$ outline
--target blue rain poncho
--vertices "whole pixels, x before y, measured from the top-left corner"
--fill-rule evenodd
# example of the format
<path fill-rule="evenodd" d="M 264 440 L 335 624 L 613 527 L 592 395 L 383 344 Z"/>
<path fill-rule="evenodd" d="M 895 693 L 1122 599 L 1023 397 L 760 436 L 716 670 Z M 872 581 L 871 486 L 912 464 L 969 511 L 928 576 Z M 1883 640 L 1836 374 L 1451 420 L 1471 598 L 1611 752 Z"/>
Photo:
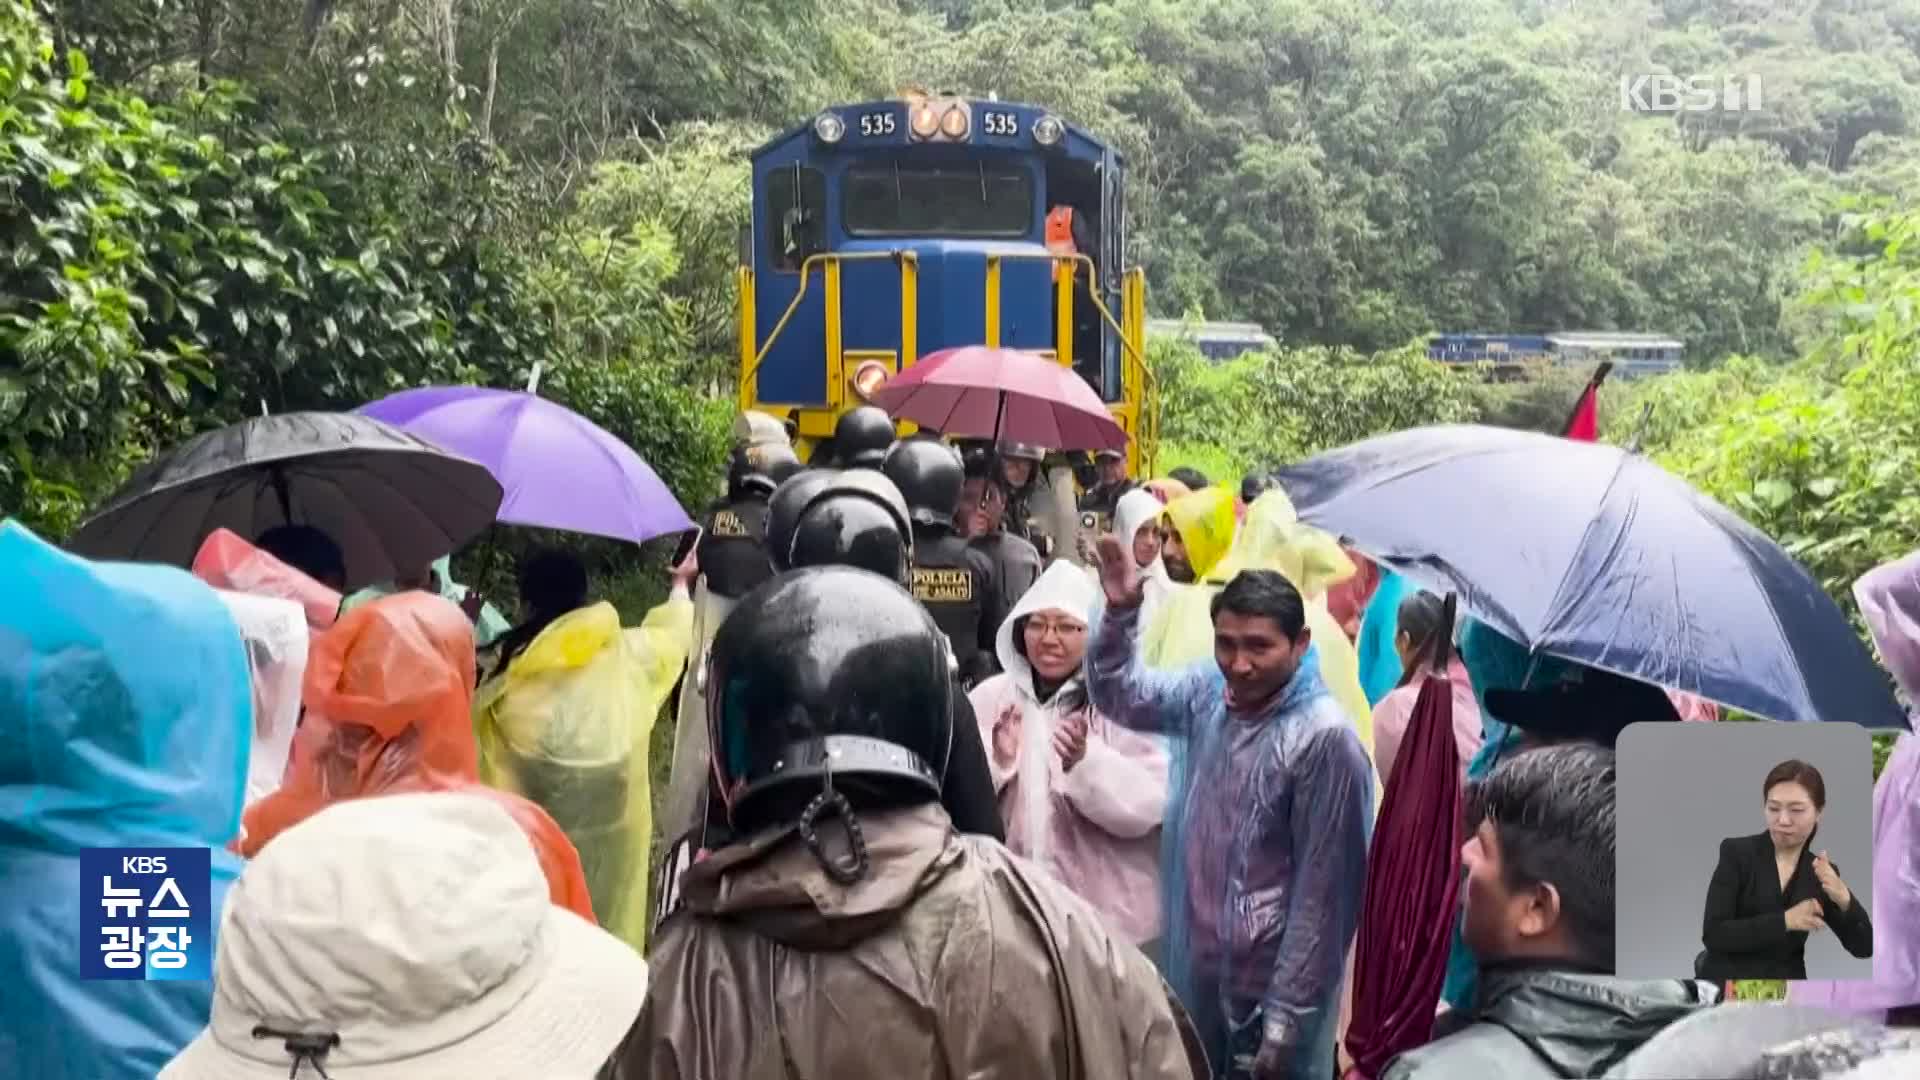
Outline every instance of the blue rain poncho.
<path fill-rule="evenodd" d="M 1163 839 L 1163 971 L 1195 1022 L 1218 1075 L 1224 1075 L 1236 1056 L 1256 1053 L 1262 1040 L 1292 1047 L 1289 1077 L 1318 1080 L 1331 1074 L 1344 962 L 1358 922 L 1373 807 L 1373 769 L 1352 722 L 1321 682 L 1317 652 L 1309 648 L 1294 679 L 1273 702 L 1250 714 L 1228 713 L 1225 679 L 1211 659 L 1172 672 L 1148 670 L 1137 649 L 1139 609 L 1096 611 L 1088 654 L 1088 687 L 1096 710 L 1130 728 L 1167 734 L 1173 765 Z"/>
<path fill-rule="evenodd" d="M 1399 685 L 1403 672 L 1403 664 L 1396 648 L 1399 606 L 1412 591 L 1406 578 L 1382 565 L 1380 579 L 1363 613 L 1356 643 L 1360 682 L 1370 706 L 1376 706 Z"/>
<path fill-rule="evenodd" d="M 77 852 L 89 846 L 211 846 L 213 924 L 242 862 L 223 848 L 237 833 L 249 763 L 252 689 L 242 635 L 213 589 L 181 570 L 158 566 L 87 562 L 44 543 L 14 522 L 0 524 L 0 713 L 0 982 L 7 1002 L 0 1023 L 0 1073 L 39 1080 L 84 1080 L 153 1076 L 207 1024 L 212 992 L 210 981 L 81 981 L 76 950 L 80 904 Z"/>

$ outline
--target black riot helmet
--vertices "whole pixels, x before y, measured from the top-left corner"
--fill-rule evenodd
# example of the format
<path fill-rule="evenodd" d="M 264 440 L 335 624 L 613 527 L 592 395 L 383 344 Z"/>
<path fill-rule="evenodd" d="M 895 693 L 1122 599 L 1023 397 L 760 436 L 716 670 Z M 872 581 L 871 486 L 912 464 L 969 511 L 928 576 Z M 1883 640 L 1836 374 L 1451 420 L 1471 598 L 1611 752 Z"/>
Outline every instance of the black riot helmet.
<path fill-rule="evenodd" d="M 908 505 L 894 484 L 876 470 L 854 469 L 850 470 L 808 470 L 795 475 L 776 490 L 769 503 L 766 532 L 767 550 L 777 572 L 810 566 L 841 565 L 858 567 L 902 583 L 910 580 L 912 546 Z"/>
<path fill-rule="evenodd" d="M 728 498 L 737 499 L 747 495 L 770 496 L 782 482 L 800 470 L 801 464 L 790 445 L 763 443 L 738 446 L 732 451 L 727 481 Z"/>
<path fill-rule="evenodd" d="M 862 405 L 847 412 L 838 419 L 833 436 L 837 464 L 842 468 L 860 468 L 879 469 L 895 439 L 895 424 L 884 410 L 872 405 Z"/>
<path fill-rule="evenodd" d="M 883 474 L 895 484 L 907 502 L 912 523 L 924 525 L 952 525 L 964 482 L 964 470 L 959 454 L 951 447 L 932 436 L 917 436 L 898 443 L 888 454 L 883 466 Z"/>
<path fill-rule="evenodd" d="M 953 737 L 951 665 L 945 639 L 923 606 L 895 583 L 859 569 L 835 566 L 799 569 L 767 581 L 744 597 L 716 634 L 709 652 L 706 701 L 715 775 L 731 826 L 740 835 L 792 822 L 835 878 L 850 882 L 864 873 L 865 854 L 854 811 L 935 802 L 941 793 Z M 837 815 L 845 820 L 852 858 L 829 859 L 821 849 L 813 827 Z"/>

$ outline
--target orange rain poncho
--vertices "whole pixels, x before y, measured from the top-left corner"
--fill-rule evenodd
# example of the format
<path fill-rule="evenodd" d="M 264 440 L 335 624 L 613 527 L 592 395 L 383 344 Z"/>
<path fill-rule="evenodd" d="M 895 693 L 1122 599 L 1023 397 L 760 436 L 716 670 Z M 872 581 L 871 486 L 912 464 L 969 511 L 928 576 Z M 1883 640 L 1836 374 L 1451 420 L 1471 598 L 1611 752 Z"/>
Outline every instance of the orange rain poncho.
<path fill-rule="evenodd" d="M 548 879 L 552 901 L 592 920 L 593 913 L 579 855 L 558 824 L 532 801 L 480 785 L 470 709 L 476 670 L 472 623 L 460 609 L 439 596 L 415 591 L 384 597 L 351 610 L 314 642 L 304 685 L 305 712 L 281 789 L 247 810 L 242 823 L 241 854 L 252 857 L 282 831 L 340 800 L 405 792 L 466 790 L 482 792 L 500 801 L 526 831 Z"/>
<path fill-rule="evenodd" d="M 300 605 L 305 611 L 310 632 L 317 634 L 333 625 L 342 603 L 342 595 L 223 527 L 210 534 L 197 552 L 191 568 L 193 574 L 218 589 L 291 601 Z"/>

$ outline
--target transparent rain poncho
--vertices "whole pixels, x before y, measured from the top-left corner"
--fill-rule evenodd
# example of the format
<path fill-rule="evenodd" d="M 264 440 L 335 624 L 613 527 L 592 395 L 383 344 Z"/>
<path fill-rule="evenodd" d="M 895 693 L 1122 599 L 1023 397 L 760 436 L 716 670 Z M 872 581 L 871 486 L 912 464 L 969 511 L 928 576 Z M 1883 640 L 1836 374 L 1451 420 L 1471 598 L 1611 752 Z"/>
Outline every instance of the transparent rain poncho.
<path fill-rule="evenodd" d="M 1901 733 L 1875 785 L 1873 813 L 1873 978 L 1844 982 L 1812 981 L 1792 983 L 1787 996 L 1792 1003 L 1861 1012 L 1920 1005 L 1920 734 Z M 1854 594 L 1885 667 L 1893 675 L 1908 708 L 1909 724 L 1920 732 L 1920 550 L 1870 571 L 1854 584 Z"/>
<path fill-rule="evenodd" d="M 990 758 L 990 768 L 1010 850 L 1044 867 L 1103 915 L 1109 930 L 1138 945 L 1159 935 L 1159 885 L 1160 831 L 1167 800 L 1167 753 L 1164 738 L 1116 725 L 1090 707 L 1078 672 L 1041 702 L 1021 636 L 1027 617 L 1050 611 L 1086 623 L 1099 589 L 1079 566 L 1056 561 L 1025 594 L 998 630 L 996 648 L 1003 672 L 976 686 L 969 696 L 984 745 L 992 747 L 1001 724 L 1017 731 L 1017 755 L 1010 765 Z M 1086 752 L 1070 771 L 1063 771 L 1054 743 L 1055 731 L 1078 713 L 1087 726 Z"/>
<path fill-rule="evenodd" d="M 225 848 L 239 826 L 248 767 L 252 693 L 242 638 L 213 589 L 174 567 L 94 562 L 68 555 L 10 521 L 0 525 L 0 735 L 0 988 L 0 1074 L 42 1080 L 153 1076 L 206 1025 L 213 991 L 210 981 L 80 980 L 76 968 L 80 888 L 76 853 L 87 847 L 166 846 L 211 848 L 212 902 L 216 913 L 242 866 Z"/>
<path fill-rule="evenodd" d="M 706 819 L 704 800 L 711 776 L 708 724 L 701 674 L 713 638 L 738 600 L 711 591 L 704 575 L 697 580 L 692 605 L 689 660 L 677 704 L 668 790 L 661 802 L 662 827 L 667 841 L 672 842 Z"/>
<path fill-rule="evenodd" d="M 340 611 L 342 598 L 340 594 L 226 529 L 216 529 L 202 544 L 192 564 L 193 574 L 218 589 L 288 600 L 300 605 L 305 613 L 311 633 L 317 634 L 333 625 Z"/>
<path fill-rule="evenodd" d="M 1374 803 L 1373 770 L 1350 719 L 1321 683 L 1318 653 L 1310 647 L 1294 678 L 1275 700 L 1250 713 L 1229 712 L 1226 682 L 1211 657 L 1174 672 L 1149 670 L 1136 648 L 1139 610 L 1095 612 L 1088 654 L 1089 689 L 1096 709 L 1131 729 L 1165 732 L 1177 762 L 1163 834 L 1163 971 L 1194 1019 L 1216 1068 L 1257 1051 L 1262 1039 L 1293 1048 L 1288 1076 L 1316 1080 L 1331 1074 L 1343 965 L 1357 925 Z"/>
<path fill-rule="evenodd" d="M 223 590 L 217 593 L 236 623 L 246 649 L 253 692 L 253 735 L 245 798 L 249 806 L 278 789 L 287 766 L 293 737 L 300 718 L 303 680 L 308 661 L 309 631 L 302 607 L 290 601 Z"/>
<path fill-rule="evenodd" d="M 693 603 L 684 591 L 676 588 L 667 601 L 652 610 L 637 629 L 623 629 L 617 609 L 605 602 L 571 612 L 550 624 L 498 675 L 481 688 L 473 715 L 481 752 L 480 775 L 487 784 L 526 797 L 549 812 L 578 851 L 597 913 L 606 929 L 643 953 L 649 926 L 649 871 L 652 837 L 649 742 L 655 720 L 686 663 L 693 629 Z"/>
<path fill-rule="evenodd" d="M 1217 590 L 1243 570 L 1263 569 L 1281 572 L 1302 595 L 1323 683 L 1350 718 L 1371 758 L 1373 747 L 1371 711 L 1359 682 L 1357 657 L 1353 646 L 1325 607 L 1326 589 L 1352 576 L 1354 566 L 1331 535 L 1300 522 L 1286 493 L 1273 488 L 1254 501 L 1228 547 L 1209 561 L 1205 570 L 1196 562 L 1197 585 L 1176 589 L 1158 612 L 1150 634 L 1149 666 L 1174 669 L 1212 656 L 1211 601 Z M 1217 532 L 1219 510 L 1214 507 L 1201 531 L 1211 539 Z M 1184 536 L 1189 528 L 1171 506 L 1167 512 Z"/>
<path fill-rule="evenodd" d="M 424 592 L 409 592 L 379 599 L 348 612 L 313 644 L 304 684 L 305 710 L 281 789 L 246 810 L 241 848 L 250 858 L 285 830 L 336 801 L 395 793 L 446 790 L 477 791 L 496 798 L 525 829 L 546 874 L 553 902 L 590 919 L 594 917 L 579 857 L 565 833 L 539 806 L 517 795 L 484 787 L 479 781 L 471 708 L 475 671 L 472 625 L 461 610 L 445 600 Z"/>

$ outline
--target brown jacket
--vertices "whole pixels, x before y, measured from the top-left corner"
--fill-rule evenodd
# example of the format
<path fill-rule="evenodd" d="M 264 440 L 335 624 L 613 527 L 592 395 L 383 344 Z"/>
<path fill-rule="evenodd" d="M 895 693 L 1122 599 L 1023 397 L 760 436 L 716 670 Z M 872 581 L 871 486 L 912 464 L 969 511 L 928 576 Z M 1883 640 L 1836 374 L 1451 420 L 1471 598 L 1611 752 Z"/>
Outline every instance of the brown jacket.
<path fill-rule="evenodd" d="M 1203 1080 L 1208 1075 L 1187 1021 L 1145 955 L 1109 934 L 1091 909 L 991 840 L 954 833 L 942 809 L 930 806 L 862 818 L 872 868 L 853 886 L 837 886 L 789 832 L 725 848 L 687 872 L 683 885 L 686 909 L 662 925 L 650 957 L 649 997 L 632 1034 L 602 1080 L 855 1080 L 912 1076 L 938 1080 L 993 1077 L 1075 1080 Z"/>

